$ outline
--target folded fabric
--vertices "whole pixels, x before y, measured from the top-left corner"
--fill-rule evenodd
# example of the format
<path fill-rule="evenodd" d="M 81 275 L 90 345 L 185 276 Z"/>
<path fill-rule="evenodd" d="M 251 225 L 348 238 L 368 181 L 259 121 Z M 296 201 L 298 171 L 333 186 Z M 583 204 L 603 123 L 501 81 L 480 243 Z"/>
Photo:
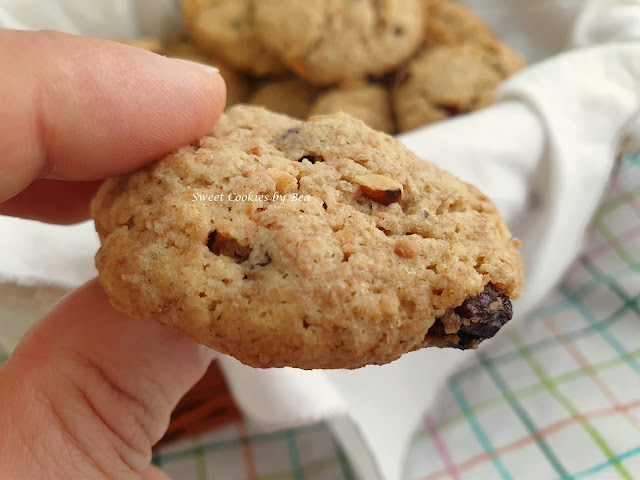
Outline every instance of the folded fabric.
<path fill-rule="evenodd" d="M 508 327 L 492 343 L 480 348 L 443 386 L 430 410 L 426 412 L 412 441 L 404 478 L 411 480 L 462 479 L 470 480 L 499 479 L 534 480 L 560 478 L 635 479 L 640 471 L 639 431 L 640 367 L 637 340 L 640 328 L 640 205 L 636 199 L 640 188 L 640 155 L 625 158 L 614 176 L 594 220 L 581 255 L 570 267 L 561 284 L 525 319 Z"/>
<path fill-rule="evenodd" d="M 178 15 L 179 7 L 177 0 L 94 0 L 90 3 L 74 0 L 55 0 L 47 1 L 45 6 L 40 0 L 0 0 L 0 27 L 25 30 L 35 30 L 48 29 L 61 31 L 73 34 L 109 38 L 134 38 L 142 36 L 154 36 L 165 39 L 178 34 L 182 24 Z"/>

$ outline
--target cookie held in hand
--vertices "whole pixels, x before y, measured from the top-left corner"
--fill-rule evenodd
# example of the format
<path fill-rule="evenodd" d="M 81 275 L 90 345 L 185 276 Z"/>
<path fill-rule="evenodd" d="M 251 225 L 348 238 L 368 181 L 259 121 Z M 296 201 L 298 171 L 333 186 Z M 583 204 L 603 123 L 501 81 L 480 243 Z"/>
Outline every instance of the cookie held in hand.
<path fill-rule="evenodd" d="M 256 107 L 238 106 L 229 110 L 209 136 L 132 175 L 106 181 L 92 202 L 92 214 L 103 245 L 95 258 L 101 281 L 115 308 L 133 317 L 149 317 L 179 329 L 197 341 L 255 367 L 350 368 L 391 362 L 407 352 L 430 346 L 472 348 L 495 333 L 511 316 L 510 300 L 520 295 L 523 282 L 522 264 L 513 239 L 491 202 L 480 191 L 410 153 L 400 142 L 345 115 L 320 117 L 304 122 Z"/>

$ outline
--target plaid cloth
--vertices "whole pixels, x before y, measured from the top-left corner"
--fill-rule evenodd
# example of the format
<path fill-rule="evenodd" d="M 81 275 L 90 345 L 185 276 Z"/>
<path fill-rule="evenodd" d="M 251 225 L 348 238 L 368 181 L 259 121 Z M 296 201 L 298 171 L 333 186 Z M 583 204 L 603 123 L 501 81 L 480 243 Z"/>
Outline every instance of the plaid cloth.
<path fill-rule="evenodd" d="M 573 265 L 562 282 L 542 307 L 520 322 L 516 322 L 472 356 L 469 363 L 449 379 L 447 386 L 440 392 L 436 407 L 426 415 L 412 445 L 407 466 L 407 478 L 414 480 L 459 479 L 640 479 L 640 247 L 640 156 L 631 156 L 621 164 L 589 232 L 583 254 Z"/>
<path fill-rule="evenodd" d="M 500 335 L 470 356 L 470 361 L 451 378 L 439 394 L 435 408 L 427 413 L 412 442 L 407 464 L 406 478 L 412 480 L 455 480 L 640 479 L 640 256 L 640 155 L 625 158 L 590 230 L 584 253 L 573 265 L 562 284 L 551 295 L 544 306 L 519 322 L 512 322 Z M 358 479 L 326 423 L 271 433 L 261 433 L 246 422 L 238 422 L 199 437 L 165 447 L 154 454 L 153 462 L 177 480 L 354 480 Z"/>
<path fill-rule="evenodd" d="M 245 422 L 239 422 L 224 427 L 205 435 L 165 447 L 154 455 L 153 463 L 161 468 L 172 478 L 176 480 L 357 480 L 345 455 L 333 437 L 327 425 L 322 424 L 270 433 L 262 433 Z"/>

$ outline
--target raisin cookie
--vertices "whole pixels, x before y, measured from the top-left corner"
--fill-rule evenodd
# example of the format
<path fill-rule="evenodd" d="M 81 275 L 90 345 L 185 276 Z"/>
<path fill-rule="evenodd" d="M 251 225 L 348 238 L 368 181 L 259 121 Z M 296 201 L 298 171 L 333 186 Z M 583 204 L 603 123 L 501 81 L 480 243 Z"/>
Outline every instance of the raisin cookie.
<path fill-rule="evenodd" d="M 426 46 L 449 44 L 456 44 L 479 41 L 490 41 L 495 40 L 495 35 L 485 23 L 468 9 L 452 0 L 423 0 L 425 20 L 424 27 L 424 41 Z"/>
<path fill-rule="evenodd" d="M 252 106 L 236 106 L 227 112 L 209 136 L 132 175 L 105 181 L 92 202 L 92 213 L 102 245 L 96 257 L 99 278 L 115 308 L 131 316 L 152 318 L 181 330 L 195 340 L 254 367 L 351 368 L 390 362 L 407 352 L 425 347 L 473 348 L 492 335 L 511 317 L 510 299 L 520 296 L 524 275 L 516 244 L 491 202 L 475 188 L 413 155 L 398 141 L 345 115 L 320 117 L 304 122 Z"/>
<path fill-rule="evenodd" d="M 249 95 L 252 88 L 251 83 L 246 77 L 232 68 L 223 61 L 206 54 L 190 43 L 182 41 L 176 41 L 168 44 L 165 51 L 166 56 L 174 58 L 178 58 L 213 66 L 219 69 L 221 75 L 225 81 L 227 92 L 227 107 L 245 101 Z"/>
<path fill-rule="evenodd" d="M 276 76 L 284 74 L 286 70 L 285 66 L 270 52 L 264 46 L 257 35 L 253 19 L 254 0 L 184 0 L 183 5 L 183 16 L 186 27 L 196 45 L 204 51 L 221 59 L 234 68 L 245 73 L 258 76 Z"/>
<path fill-rule="evenodd" d="M 457 115 L 477 110 L 492 103 L 495 90 L 505 79 L 526 65 L 521 58 L 507 47 L 496 40 L 479 44 L 471 43 L 456 45 L 442 45 L 426 49 L 406 66 L 397 73 L 392 95 L 392 99 L 399 130 L 403 132 Z"/>
<path fill-rule="evenodd" d="M 395 128 L 389 93 L 387 89 L 380 85 L 363 85 L 357 87 L 332 89 L 321 94 L 310 108 L 309 115 L 327 115 L 342 112 L 362 121 L 374 130 L 390 133 L 394 133 Z"/>
<path fill-rule="evenodd" d="M 291 78 L 283 80 L 276 80 L 265 83 L 257 88 L 247 102 L 248 103 L 254 105 L 262 106 L 274 112 L 285 114 L 297 118 L 303 119 L 307 117 L 310 109 L 318 93 L 318 89 L 303 80 L 296 78 Z"/>
<path fill-rule="evenodd" d="M 412 55 L 423 41 L 423 20 L 421 0 L 389 0 L 372 2 L 368 0 L 260 0 L 255 2 L 254 20 L 257 32 L 265 45 L 278 55 L 287 66 L 308 82 L 321 86 L 328 86 L 388 73 Z"/>

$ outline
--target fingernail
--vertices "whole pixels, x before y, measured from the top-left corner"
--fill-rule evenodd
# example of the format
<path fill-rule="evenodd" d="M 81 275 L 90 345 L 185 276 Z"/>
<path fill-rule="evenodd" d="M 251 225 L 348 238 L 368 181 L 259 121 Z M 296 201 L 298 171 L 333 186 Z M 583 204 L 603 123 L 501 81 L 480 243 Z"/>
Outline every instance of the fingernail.
<path fill-rule="evenodd" d="M 199 347 L 200 351 L 200 355 L 204 362 L 210 362 L 216 358 L 219 354 L 218 352 L 209 348 L 204 345 L 200 345 Z"/>
<path fill-rule="evenodd" d="M 206 72 L 210 74 L 218 74 L 220 73 L 219 69 L 214 66 L 200 63 L 187 60 L 181 59 L 172 58 L 171 60 L 175 62 L 179 62 L 183 64 L 189 65 L 190 67 L 197 68 Z"/>
<path fill-rule="evenodd" d="M 220 70 L 216 67 L 204 64 L 202 64 L 195 62 L 190 62 L 193 64 L 197 66 L 205 71 L 210 74 L 219 74 Z"/>

